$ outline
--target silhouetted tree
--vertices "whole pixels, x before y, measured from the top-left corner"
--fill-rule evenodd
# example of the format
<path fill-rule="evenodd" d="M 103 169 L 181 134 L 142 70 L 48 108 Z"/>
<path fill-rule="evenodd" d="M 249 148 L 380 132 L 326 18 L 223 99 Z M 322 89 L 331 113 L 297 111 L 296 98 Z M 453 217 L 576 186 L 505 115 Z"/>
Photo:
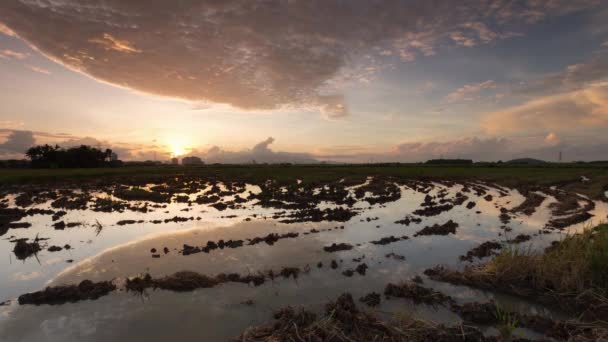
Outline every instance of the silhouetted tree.
<path fill-rule="evenodd" d="M 112 150 L 108 149 L 104 151 L 87 145 L 83 145 L 66 149 L 61 148 L 57 145 L 54 147 L 47 144 L 43 145 L 35 146 L 27 150 L 26 154 L 32 163 L 32 167 L 41 168 L 82 168 L 101 167 L 111 165 Z"/>

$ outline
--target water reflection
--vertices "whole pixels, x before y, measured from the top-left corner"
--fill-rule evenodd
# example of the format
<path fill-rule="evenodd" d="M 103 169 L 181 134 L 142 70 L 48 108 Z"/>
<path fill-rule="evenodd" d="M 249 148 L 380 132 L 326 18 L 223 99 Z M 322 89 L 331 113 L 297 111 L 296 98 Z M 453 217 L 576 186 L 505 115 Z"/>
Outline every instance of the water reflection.
<path fill-rule="evenodd" d="M 85 279 L 97 281 L 128 277 L 148 272 L 158 278 L 184 269 L 210 275 L 233 272 L 246 274 L 284 267 L 310 267 L 310 272 L 296 279 L 276 279 L 259 287 L 230 283 L 189 293 L 150 291 L 145 298 L 118 291 L 98 300 L 55 306 L 0 306 L 0 341 L 46 340 L 51 341 L 97 341 L 121 338 L 133 341 L 149 341 L 186 338 L 225 340 L 251 324 L 267 321 L 273 310 L 286 305 L 306 305 L 316 309 L 346 290 L 357 298 L 372 291 L 381 293 L 387 283 L 408 279 L 437 264 L 458 268 L 463 266 L 458 257 L 483 242 L 490 240 L 505 241 L 519 234 L 533 235 L 532 239 L 521 246 L 525 248 L 543 248 L 559 238 L 559 231 L 537 235 L 551 217 L 550 205 L 557 200 L 549 196 L 532 216 L 518 215 L 508 223 L 509 231 L 501 227 L 500 208 L 512 208 L 523 202 L 524 197 L 516 191 L 484 187 L 493 199 L 487 200 L 472 193 L 466 195 L 477 204 L 473 210 L 460 206 L 408 226 L 394 223 L 420 207 L 426 195 L 401 185 L 401 198 L 397 201 L 371 206 L 362 200 L 353 205 L 361 213 L 345 223 L 330 222 L 285 224 L 269 219 L 279 210 L 246 204 L 239 208 L 219 211 L 207 205 L 169 204 L 164 208 L 146 213 L 105 213 L 88 210 L 70 210 L 64 217 L 65 222 L 82 222 L 84 226 L 54 231 L 49 215 L 28 216 L 24 221 L 32 223 L 31 229 L 11 229 L 0 242 L 0 250 L 8 252 L 0 270 L 0 297 L 9 299 L 45 286 L 76 283 Z M 434 287 L 462 301 L 494 299 L 520 312 L 560 315 L 514 298 L 428 281 L 425 286 Z M 298 232 L 298 238 L 280 240 L 270 246 L 264 243 L 233 249 L 229 248 L 185 256 L 179 253 L 184 244 L 201 246 L 210 241 L 250 238 L 285 232 Z M 413 304 L 404 299 L 382 302 L 378 312 L 409 312 L 421 317 L 452 324 L 459 318 L 445 308 Z M 42 251 L 32 258 L 17 262 L 12 255 L 12 239 L 37 236 L 48 238 L 47 243 L 60 246 L 70 244 L 73 248 L 57 252 Z M 412 237 L 424 226 L 443 223 L 451 219 L 459 224 L 456 234 Z M 333 253 L 323 251 L 324 246 L 344 241 L 355 246 L 352 250 Z M 370 266 L 365 276 L 345 277 L 342 272 L 361 263 Z M 462 185 L 450 186 L 435 184 L 431 197 L 444 190 L 451 197 L 461 191 Z M 149 222 L 175 216 L 194 216 L 202 219 L 156 224 Z M 393 235 L 411 238 L 384 245 L 374 245 L 369 242 Z M 597 221 L 607 216 L 607 203 L 598 202 L 593 212 Z M 142 220 L 145 222 L 121 226 L 115 224 L 122 219 Z M 169 253 L 159 252 L 160 257 L 154 259 L 150 250 L 162 251 L 167 248 Z M 327 267 L 334 258 L 339 264 L 338 270 Z M 317 207 L 337 207 L 334 203 L 322 202 Z M 402 256 L 404 260 L 386 257 L 390 252 Z M 589 222 L 570 227 L 570 231 L 579 230 Z M 97 221 L 104 228 L 100 231 L 93 226 Z M 48 202 L 36 206 L 46 209 Z M 251 300 L 253 305 L 242 304 Z"/>

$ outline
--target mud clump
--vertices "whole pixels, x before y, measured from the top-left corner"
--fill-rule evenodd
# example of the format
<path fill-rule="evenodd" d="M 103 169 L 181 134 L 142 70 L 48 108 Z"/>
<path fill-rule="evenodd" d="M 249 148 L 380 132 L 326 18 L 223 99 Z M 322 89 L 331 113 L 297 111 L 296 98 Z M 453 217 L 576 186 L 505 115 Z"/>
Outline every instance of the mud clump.
<path fill-rule="evenodd" d="M 355 268 L 355 271 L 361 275 L 365 275 L 368 268 L 368 266 L 364 263 L 360 264 Z"/>
<path fill-rule="evenodd" d="M 531 236 L 526 234 L 519 234 L 513 239 L 511 239 L 507 240 L 508 243 L 513 244 L 517 244 L 525 242 L 531 240 Z"/>
<path fill-rule="evenodd" d="M 450 220 L 442 225 L 436 224 L 432 226 L 428 226 L 419 231 L 414 235 L 415 237 L 419 236 L 432 235 L 441 235 L 456 234 L 456 228 L 460 225 L 451 220 Z"/>
<path fill-rule="evenodd" d="M 391 258 L 395 260 L 402 261 L 406 260 L 405 256 L 401 255 L 392 252 L 385 255 L 386 258 Z"/>
<path fill-rule="evenodd" d="M 116 225 L 121 226 L 135 224 L 139 221 L 128 219 L 125 220 L 121 220 L 116 223 Z"/>
<path fill-rule="evenodd" d="M 154 286 L 162 289 L 180 292 L 192 291 L 199 288 L 210 288 L 215 286 L 219 283 L 217 279 L 206 276 L 198 273 L 187 271 L 181 271 L 169 276 L 154 280 Z"/>
<path fill-rule="evenodd" d="M 545 199 L 545 197 L 536 193 L 532 192 L 528 192 L 525 194 L 525 198 L 524 202 L 510 210 L 513 213 L 522 213 L 528 216 L 530 216 L 535 213 L 536 209 L 542 204 Z"/>
<path fill-rule="evenodd" d="M 459 257 L 461 261 L 465 261 L 472 262 L 474 258 L 482 259 L 482 258 L 497 254 L 494 252 L 501 249 L 502 249 L 502 245 L 495 241 L 486 241 L 480 245 L 468 251 L 466 255 L 462 255 Z"/>
<path fill-rule="evenodd" d="M 63 221 L 57 221 L 59 222 L 55 222 L 52 226 L 53 226 L 55 230 L 64 230 L 66 227 L 66 223 Z"/>
<path fill-rule="evenodd" d="M 354 246 L 346 243 L 341 243 L 335 244 L 337 243 L 332 243 L 332 245 L 323 247 L 323 249 L 325 252 L 329 252 L 331 253 L 340 251 L 344 251 L 351 250 L 353 247 Z"/>
<path fill-rule="evenodd" d="M 282 223 L 290 223 L 313 222 L 331 221 L 346 222 L 358 214 L 356 211 L 345 208 L 337 207 L 339 208 L 327 208 L 323 210 L 315 208 L 309 208 L 298 210 L 288 215 L 286 219 L 279 221 Z"/>
<path fill-rule="evenodd" d="M 51 246 L 46 249 L 50 252 L 57 252 L 63 250 L 63 248 L 59 246 Z"/>
<path fill-rule="evenodd" d="M 448 302 L 453 302 L 452 298 L 442 293 L 429 288 L 426 288 L 416 283 L 408 281 L 397 285 L 397 284 L 390 283 L 385 287 L 384 294 L 388 299 L 392 297 L 409 299 L 413 301 L 417 304 L 423 303 L 426 304 L 442 304 Z"/>
<path fill-rule="evenodd" d="M 595 216 L 586 211 L 581 211 L 566 217 L 562 218 L 558 218 L 550 220 L 546 225 L 548 228 L 563 229 L 576 224 L 584 222 Z"/>
<path fill-rule="evenodd" d="M 371 241 L 369 242 L 375 245 L 385 245 L 403 240 L 407 240 L 410 238 L 407 236 L 398 237 L 392 236 L 387 236 L 389 237 L 384 237 L 378 240 Z"/>
<path fill-rule="evenodd" d="M 351 295 L 345 292 L 336 301 L 326 304 L 323 317 L 318 317 L 314 313 L 302 309 L 298 311 L 292 307 L 281 309 L 274 316 L 275 321 L 246 329 L 242 334 L 233 340 L 242 342 L 265 341 L 328 341 L 344 342 L 349 341 L 486 341 L 487 339 L 475 328 L 464 326 L 447 327 L 410 318 L 397 322 L 384 322 L 369 313 L 360 311 L 357 307 Z M 375 295 L 369 298 L 375 300 Z"/>
<path fill-rule="evenodd" d="M 373 307 L 378 306 L 381 302 L 381 295 L 375 292 L 371 292 L 364 296 L 359 299 L 359 301 L 367 305 L 368 306 Z"/>
<path fill-rule="evenodd" d="M 40 251 L 41 247 L 37 239 L 33 242 L 29 242 L 25 239 L 20 239 L 16 241 L 13 252 L 19 260 L 24 260 Z"/>
<path fill-rule="evenodd" d="M 425 207 L 421 209 L 418 209 L 413 212 L 414 215 L 429 217 L 438 215 L 442 213 L 443 212 L 450 211 L 454 206 L 449 203 L 445 203 L 447 204 L 439 205 L 432 205 Z"/>
<path fill-rule="evenodd" d="M 408 215 L 404 219 L 396 221 L 395 222 L 396 224 L 400 224 L 408 226 L 412 223 L 417 224 L 418 224 L 422 222 L 422 219 Z"/>
<path fill-rule="evenodd" d="M 20 305 L 29 304 L 39 305 L 43 304 L 56 305 L 84 300 L 94 300 L 106 295 L 115 290 L 116 286 L 110 282 L 104 281 L 95 283 L 89 280 L 84 280 L 77 285 L 62 286 L 52 287 L 48 287 L 44 290 L 26 294 L 19 296 L 18 301 Z"/>

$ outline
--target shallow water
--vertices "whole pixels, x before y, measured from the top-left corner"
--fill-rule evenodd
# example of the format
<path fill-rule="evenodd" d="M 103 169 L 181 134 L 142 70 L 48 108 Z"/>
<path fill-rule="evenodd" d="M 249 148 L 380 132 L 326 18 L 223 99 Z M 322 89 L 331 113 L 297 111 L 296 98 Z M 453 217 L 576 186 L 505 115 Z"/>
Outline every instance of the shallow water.
<path fill-rule="evenodd" d="M 478 206 L 468 210 L 463 204 L 433 217 L 422 217 L 422 223 L 407 226 L 394 223 L 420 207 L 426 195 L 402 185 L 400 200 L 372 206 L 361 200 L 353 206 L 362 212 L 347 222 L 300 223 L 286 224 L 267 218 L 280 210 L 245 203 L 242 209 L 219 211 L 206 205 L 175 203 L 148 213 L 103 213 L 86 210 L 69 211 L 63 220 L 67 222 L 84 222 L 84 226 L 54 231 L 50 216 L 35 215 L 22 220 L 34 224 L 30 229 L 10 229 L 0 241 L 0 248 L 7 256 L 0 264 L 0 299 L 13 299 L 21 294 L 37 290 L 47 285 L 73 284 L 85 279 L 96 281 L 118 279 L 146 273 L 158 278 L 184 269 L 210 275 L 235 272 L 245 274 L 290 267 L 311 268 L 296 279 L 276 279 L 259 287 L 230 283 L 186 293 L 178 293 L 160 290 L 147 292 L 144 297 L 124 292 L 116 292 L 97 300 L 51 306 L 18 305 L 15 301 L 6 306 L 0 306 L 0 341 L 105 341 L 118 338 L 131 341 L 151 341 L 184 338 L 202 338 L 206 340 L 224 340 L 237 335 L 249 325 L 268 321 L 273 311 L 286 305 L 304 305 L 317 310 L 346 290 L 356 298 L 372 291 L 381 293 L 388 282 L 396 283 L 420 274 L 426 269 L 439 264 L 461 269 L 465 264 L 458 257 L 483 242 L 490 240 L 505 241 L 521 233 L 534 235 L 530 241 L 520 244 L 521 248 L 544 248 L 565 232 L 554 231 L 547 234 L 537 234 L 552 216 L 548 206 L 556 200 L 548 197 L 532 216 L 519 215 L 506 225 L 513 231 L 505 232 L 499 219 L 500 207 L 513 208 L 525 199 L 514 189 L 502 198 L 499 189 L 486 187 L 493 198 L 490 202 L 472 193 L 466 193 Z M 500 305 L 517 311 L 563 317 L 561 313 L 553 312 L 518 299 L 427 280 L 424 285 L 436 288 L 462 302 L 496 300 Z M 279 240 L 274 245 L 260 244 L 184 256 L 179 252 L 184 244 L 203 246 L 208 241 L 251 238 L 273 233 L 300 232 L 297 238 Z M 459 322 L 459 317 L 445 308 L 417 305 L 405 299 L 384 299 L 376 310 L 383 315 L 402 312 L 444 323 Z M 12 254 L 13 243 L 6 238 L 36 237 L 48 238 L 47 245 L 71 245 L 72 249 L 52 253 L 44 250 L 23 261 L 16 260 Z M 437 223 L 442 224 L 451 219 L 459 224 L 456 234 L 413 237 L 423 227 Z M 176 215 L 201 217 L 197 220 L 178 223 L 115 225 L 120 219 L 149 220 L 170 218 Z M 356 245 L 352 250 L 332 253 L 325 252 L 322 248 L 335 242 Z M 341 274 L 344 270 L 355 267 L 362 262 L 369 266 L 365 277 L 356 273 L 350 278 Z M 411 238 L 384 245 L 376 245 L 369 242 L 391 235 L 398 236 L 406 235 Z M 593 213 L 595 223 L 607 217 L 608 205 L 598 201 Z M 463 189 L 461 185 L 447 186 L 436 183 L 431 196 L 445 188 L 450 198 Z M 170 250 L 168 254 L 160 253 L 160 258 L 152 258 L 151 248 L 162 251 L 165 246 Z M 385 257 L 388 252 L 405 256 L 405 261 Z M 568 231 L 577 231 L 591 222 L 571 226 Z M 338 269 L 331 269 L 328 264 L 335 259 L 340 261 Z M 337 207 L 333 203 L 319 203 L 318 208 Z M 99 233 L 93 226 L 97 221 L 104 227 Z M 321 232 L 304 235 L 313 228 Z M 49 203 L 36 206 L 46 209 Z M 254 305 L 242 304 L 250 299 Z M 352 260 L 365 256 L 359 263 Z"/>

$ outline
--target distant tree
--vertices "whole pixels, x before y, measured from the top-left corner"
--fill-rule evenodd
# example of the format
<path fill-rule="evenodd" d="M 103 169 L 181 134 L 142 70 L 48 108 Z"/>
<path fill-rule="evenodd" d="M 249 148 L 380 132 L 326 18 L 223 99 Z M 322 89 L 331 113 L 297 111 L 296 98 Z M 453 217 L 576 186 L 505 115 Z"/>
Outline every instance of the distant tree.
<path fill-rule="evenodd" d="M 57 145 L 54 147 L 47 144 L 32 147 L 26 151 L 26 155 L 31 161 L 32 167 L 39 168 L 87 168 L 109 166 L 112 161 L 112 150 L 108 149 L 104 151 L 87 145 L 83 145 L 66 149 L 61 148 Z"/>

